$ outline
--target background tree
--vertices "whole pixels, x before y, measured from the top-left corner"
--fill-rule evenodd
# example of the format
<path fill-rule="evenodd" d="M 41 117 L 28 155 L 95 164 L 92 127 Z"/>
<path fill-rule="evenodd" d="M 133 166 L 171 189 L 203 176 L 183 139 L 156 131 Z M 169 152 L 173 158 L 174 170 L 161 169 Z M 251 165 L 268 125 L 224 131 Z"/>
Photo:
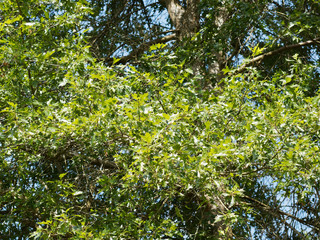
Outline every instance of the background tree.
<path fill-rule="evenodd" d="M 1 126 L 0 135 L 0 236 L 4 239 L 110 239 L 318 239 L 320 230 L 319 217 L 319 39 L 319 1 L 207 1 L 203 0 L 119 1 L 76 1 L 40 0 L 18 1 L 5 0 L 0 3 L 0 75 L 0 122 Z"/>

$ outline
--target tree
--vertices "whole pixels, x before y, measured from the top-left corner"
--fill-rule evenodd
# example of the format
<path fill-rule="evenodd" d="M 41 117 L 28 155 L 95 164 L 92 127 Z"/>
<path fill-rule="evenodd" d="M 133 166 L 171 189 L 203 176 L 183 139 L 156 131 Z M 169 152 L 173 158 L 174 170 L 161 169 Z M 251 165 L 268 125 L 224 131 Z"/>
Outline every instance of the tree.
<path fill-rule="evenodd" d="M 180 0 L 138 1 L 123 0 L 13 1 L 5 0 L 0 3 L 0 76 L 0 165 L 0 236 L 4 239 L 282 239 L 318 239 L 320 234 L 319 169 L 319 44 L 320 4 L 317 0 L 293 1 Z"/>

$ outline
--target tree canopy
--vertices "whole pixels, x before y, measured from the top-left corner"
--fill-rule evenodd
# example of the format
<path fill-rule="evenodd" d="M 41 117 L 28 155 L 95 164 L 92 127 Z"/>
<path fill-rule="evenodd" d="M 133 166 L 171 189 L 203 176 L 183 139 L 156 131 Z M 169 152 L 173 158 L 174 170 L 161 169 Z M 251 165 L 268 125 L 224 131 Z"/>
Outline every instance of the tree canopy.
<path fill-rule="evenodd" d="M 318 239 L 320 235 L 320 99 L 319 90 L 320 2 L 316 0 L 158 0 L 27 0 L 1 0 L 0 6 L 0 239 L 309 239 Z"/>

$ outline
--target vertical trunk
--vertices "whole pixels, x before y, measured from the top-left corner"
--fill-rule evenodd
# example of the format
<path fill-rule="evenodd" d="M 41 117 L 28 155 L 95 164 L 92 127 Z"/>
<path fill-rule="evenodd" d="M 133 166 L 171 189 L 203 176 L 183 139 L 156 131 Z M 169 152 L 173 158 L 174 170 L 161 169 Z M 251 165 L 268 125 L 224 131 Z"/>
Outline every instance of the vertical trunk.
<path fill-rule="evenodd" d="M 171 20 L 178 33 L 177 34 L 178 39 L 181 40 L 192 37 L 196 33 L 200 30 L 200 15 L 198 7 L 201 0 L 187 0 L 185 8 L 182 6 L 179 0 L 159 0 L 159 3 L 165 5 L 169 14 Z M 226 207 L 223 203 L 223 197 L 213 196 L 206 196 L 207 202 L 207 208 L 211 216 L 207 220 L 217 231 L 213 237 L 218 237 L 220 231 L 224 231 L 226 235 L 222 238 L 228 238 L 232 236 L 232 232 L 231 229 L 227 229 L 226 225 L 222 221 L 214 224 L 214 219 L 212 217 L 223 214 L 227 211 Z M 217 76 L 217 83 L 223 76 L 222 71 L 224 59 L 223 51 L 219 52 L 213 51 L 212 53 L 215 57 L 216 61 L 212 63 L 209 67 L 209 71 Z M 217 8 L 218 12 L 215 22 L 218 29 L 219 30 L 226 20 L 228 15 L 227 10 L 223 7 Z M 196 59 L 192 67 L 195 75 L 200 74 L 200 69 L 203 64 L 200 59 Z M 201 84 L 201 88 L 206 88 L 205 84 Z"/>
<path fill-rule="evenodd" d="M 201 0 L 187 0 L 185 7 L 181 4 L 179 0 L 159 0 L 160 3 L 166 6 L 168 12 L 171 20 L 173 24 L 177 31 L 177 36 L 179 40 L 183 40 L 185 38 L 189 38 L 199 31 L 200 27 L 200 13 L 198 7 Z M 222 70 L 224 67 L 225 57 L 222 51 L 213 51 L 211 54 L 217 59 L 209 65 L 209 73 L 216 75 L 216 82 L 218 83 L 224 76 Z M 228 15 L 228 12 L 225 7 L 218 7 L 217 9 L 218 13 L 215 19 L 215 23 L 219 31 L 227 19 Z M 202 61 L 196 59 L 193 64 L 192 68 L 195 75 L 200 74 L 200 70 L 203 65 Z M 200 88 L 206 88 L 207 83 L 202 83 Z M 222 6 L 224 6 L 224 1 L 222 1 Z"/>
<path fill-rule="evenodd" d="M 219 83 L 219 79 L 220 81 L 224 76 L 222 70 L 224 67 L 224 63 L 226 59 L 226 57 L 223 53 L 223 51 L 214 51 L 211 53 L 215 56 L 216 60 L 215 62 L 211 63 L 211 65 L 209 67 L 209 73 L 217 76 L 217 81 L 215 82 Z M 226 21 L 228 17 L 228 12 L 226 8 L 224 7 L 218 7 L 217 10 L 217 14 L 215 20 L 215 24 L 217 28 L 218 32 L 220 30 L 223 25 Z M 222 6 L 224 6 L 225 5 L 225 1 L 222 1 Z"/>
<path fill-rule="evenodd" d="M 184 7 L 180 4 L 179 0 L 160 0 L 159 2 L 165 5 L 169 14 L 171 20 L 173 24 L 177 31 L 177 36 L 180 41 L 187 38 L 191 38 L 194 34 L 198 32 L 200 28 L 200 21 L 199 23 L 200 16 L 198 7 L 200 0 L 186 0 L 186 6 Z M 192 64 L 192 68 L 194 75 L 198 75 L 201 73 L 202 61 L 198 59 L 195 59 Z M 199 89 L 204 88 L 204 84 L 199 82 Z"/>
<path fill-rule="evenodd" d="M 165 5 L 169 14 L 171 20 L 174 26 L 178 32 L 177 35 L 178 35 L 178 39 L 181 40 L 187 37 L 190 37 L 198 31 L 200 26 L 199 21 L 199 16 L 198 5 L 200 1 L 201 0 L 187 0 L 186 7 L 183 7 L 178 0 L 160 0 L 159 2 Z"/>

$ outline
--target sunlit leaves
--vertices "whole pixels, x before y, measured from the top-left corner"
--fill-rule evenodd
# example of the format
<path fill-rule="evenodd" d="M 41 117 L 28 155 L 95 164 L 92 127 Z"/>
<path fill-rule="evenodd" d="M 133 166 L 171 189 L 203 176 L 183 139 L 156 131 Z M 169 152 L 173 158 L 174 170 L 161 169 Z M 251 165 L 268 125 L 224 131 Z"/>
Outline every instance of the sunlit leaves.
<path fill-rule="evenodd" d="M 140 58 L 140 64 L 117 65 L 117 59 L 109 67 L 91 54 L 81 19 L 90 12 L 85 1 L 26 1 L 18 8 L 18 2 L 5 1 L 0 4 L 4 19 L 0 25 L 1 38 L 0 67 L 0 125 L 0 215 L 1 219 L 0 230 L 6 237 L 14 239 L 20 236 L 39 238 L 104 239 L 146 239 L 175 238 L 208 239 L 218 232 L 222 236 L 232 227 L 236 237 L 248 237 L 248 232 L 255 231 L 258 237 L 264 234 L 261 224 L 271 228 L 283 217 L 278 211 L 296 212 L 295 217 L 303 219 L 298 228 L 311 227 L 317 220 L 317 194 L 320 170 L 319 163 L 319 97 L 315 89 L 310 89 L 310 81 L 315 78 L 316 64 L 305 63 L 302 56 L 296 54 L 285 60 L 286 68 L 275 67 L 269 75 L 254 66 L 239 74 L 230 66 L 223 70 L 225 75 L 217 86 L 199 87 L 199 81 L 211 81 L 207 77 L 191 69 L 185 57 L 167 51 L 164 44 L 151 46 L 150 52 Z M 249 10 L 242 19 L 247 19 L 254 10 L 249 3 L 240 3 L 241 11 Z M 264 48 L 257 45 L 252 50 L 254 56 L 264 53 Z M 296 32 L 300 22 L 296 21 L 289 25 L 289 30 Z M 250 196 L 260 202 L 249 202 Z M 226 228 L 215 229 L 222 223 Z M 282 205 L 290 201 L 291 206 Z"/>

